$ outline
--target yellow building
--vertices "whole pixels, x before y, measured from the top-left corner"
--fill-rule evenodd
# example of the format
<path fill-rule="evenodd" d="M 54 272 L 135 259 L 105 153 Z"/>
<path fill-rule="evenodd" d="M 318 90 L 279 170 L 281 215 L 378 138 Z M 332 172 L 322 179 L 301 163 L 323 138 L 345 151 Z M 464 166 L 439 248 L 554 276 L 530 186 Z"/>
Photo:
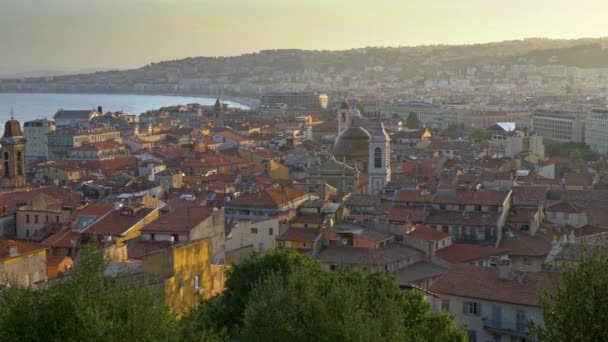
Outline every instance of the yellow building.
<path fill-rule="evenodd" d="M 239 149 L 239 156 L 253 162 L 254 164 L 250 171 L 250 175 L 260 173 L 268 176 L 274 179 L 283 179 L 288 180 L 290 175 L 290 169 L 281 163 L 281 155 L 273 151 L 264 149 Z"/>
<path fill-rule="evenodd" d="M 47 274 L 46 253 L 46 248 L 38 244 L 18 240 L 0 239 L 0 249 L 3 253 L 0 253 L 0 284 L 5 284 L 13 282 L 25 287 L 33 286 L 36 282 L 44 280 Z"/>
<path fill-rule="evenodd" d="M 217 265 L 211 265 L 211 248 L 209 239 L 202 239 L 183 243 L 175 244 L 156 252 L 143 257 L 143 273 L 150 277 L 152 281 L 157 280 L 166 305 L 178 315 L 183 313 L 201 299 L 207 299 L 223 290 L 224 284 L 224 268 Z"/>
<path fill-rule="evenodd" d="M 84 178 L 86 174 L 87 170 L 80 167 L 80 168 L 74 163 L 63 163 L 59 164 L 51 165 L 45 169 L 44 176 L 47 178 L 53 180 L 57 179 L 59 181 L 69 181 L 78 180 Z"/>

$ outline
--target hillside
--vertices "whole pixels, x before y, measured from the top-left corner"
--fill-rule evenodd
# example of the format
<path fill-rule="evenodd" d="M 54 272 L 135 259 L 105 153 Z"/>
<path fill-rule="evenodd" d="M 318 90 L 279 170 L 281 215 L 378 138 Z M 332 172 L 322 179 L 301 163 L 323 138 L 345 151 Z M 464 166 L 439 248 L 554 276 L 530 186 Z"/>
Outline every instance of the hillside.
<path fill-rule="evenodd" d="M 533 66 L 560 65 L 566 67 L 593 68 L 608 68 L 608 38 L 566 40 L 529 39 L 470 45 L 441 45 L 410 47 L 371 47 L 341 51 L 271 50 L 231 57 L 196 57 L 150 64 L 138 69 L 100 72 L 90 74 L 9 80 L 0 80 L 0 91 L 73 92 L 160 93 L 256 96 L 266 91 L 279 90 L 301 90 L 324 89 L 347 91 L 383 88 L 406 88 L 432 78 L 457 77 L 496 66 L 503 66 L 506 71 L 514 65 Z"/>

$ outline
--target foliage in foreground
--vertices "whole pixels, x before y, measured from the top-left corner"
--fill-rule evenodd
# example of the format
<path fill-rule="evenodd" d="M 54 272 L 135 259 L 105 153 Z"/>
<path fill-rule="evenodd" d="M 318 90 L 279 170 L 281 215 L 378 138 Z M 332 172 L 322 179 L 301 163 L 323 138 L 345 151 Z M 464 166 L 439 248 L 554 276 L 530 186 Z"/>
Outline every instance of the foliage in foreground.
<path fill-rule="evenodd" d="M 0 341 L 166 341 L 172 339 L 175 321 L 165 307 L 157 301 L 152 289 L 144 282 L 136 281 L 129 277 L 113 279 L 104 276 L 105 264 L 102 252 L 89 250 L 79 258 L 71 276 L 64 278 L 62 282 L 51 286 L 47 290 L 37 291 L 16 286 L 6 287 L 0 291 Z"/>
<path fill-rule="evenodd" d="M 550 157 L 559 157 L 570 158 L 578 160 L 591 161 L 595 161 L 599 159 L 599 156 L 591 150 L 589 146 L 583 143 L 571 143 L 553 144 L 547 146 L 547 155 Z"/>
<path fill-rule="evenodd" d="M 321 264 L 307 257 L 288 251 L 273 251 L 263 254 L 258 254 L 233 269 L 230 273 L 225 294 L 203 303 L 182 320 L 182 340 L 193 340 L 302 341 L 333 341 L 337 340 L 362 341 L 398 340 L 403 341 L 464 341 L 464 334 L 461 329 L 455 326 L 450 315 L 434 313 L 418 292 L 401 291 L 395 277 L 388 273 L 371 274 L 358 270 L 342 270 L 330 273 L 323 271 Z"/>
<path fill-rule="evenodd" d="M 562 280 L 558 285 L 554 295 L 550 297 L 545 296 L 541 299 L 540 306 L 545 322 L 544 327 L 536 325 L 532 327 L 533 334 L 538 341 L 564 342 L 569 341 L 607 341 L 608 334 L 608 249 L 604 246 L 587 249 L 583 254 L 579 265 L 566 265 L 563 269 Z"/>

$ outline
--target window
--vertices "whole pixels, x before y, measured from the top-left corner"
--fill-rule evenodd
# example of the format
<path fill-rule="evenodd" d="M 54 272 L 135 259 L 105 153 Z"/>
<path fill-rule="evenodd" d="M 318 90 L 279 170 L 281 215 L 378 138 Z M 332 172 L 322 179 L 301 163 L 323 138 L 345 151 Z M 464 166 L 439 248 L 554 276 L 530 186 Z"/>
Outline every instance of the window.
<path fill-rule="evenodd" d="M 445 299 L 443 300 L 441 300 L 441 311 L 448 312 L 450 311 L 450 304 L 449 300 Z"/>
<path fill-rule="evenodd" d="M 29 214 L 26 214 L 26 224 L 29 224 L 30 222 L 30 218 Z"/>
<path fill-rule="evenodd" d="M 49 217 L 47 214 L 45 218 L 45 223 L 48 223 L 49 221 Z"/>
<path fill-rule="evenodd" d="M 381 168 L 382 166 L 382 152 L 380 148 L 378 146 L 374 151 L 374 168 Z"/>
<path fill-rule="evenodd" d="M 29 229 L 27 229 L 26 232 L 26 237 L 29 237 L 30 233 Z"/>
<path fill-rule="evenodd" d="M 59 216 L 56 216 L 56 221 L 58 224 L 59 220 Z"/>
<path fill-rule="evenodd" d="M 151 241 L 155 241 L 155 234 L 153 233 L 150 234 L 150 239 Z"/>
<path fill-rule="evenodd" d="M 516 329 L 519 331 L 525 331 L 526 329 L 526 316 L 525 311 L 521 310 L 517 310 L 516 313 Z"/>
<path fill-rule="evenodd" d="M 254 227 L 255 228 L 251 228 L 250 230 L 251 234 L 256 234 L 258 233 L 258 229 Z"/>
<path fill-rule="evenodd" d="M 330 268 L 330 271 L 335 271 L 336 269 L 336 265 L 331 264 L 329 268 Z"/>
<path fill-rule="evenodd" d="M 467 315 L 480 316 L 481 314 L 481 304 L 476 302 L 463 302 L 463 313 Z"/>
<path fill-rule="evenodd" d="M 194 287 L 195 289 L 199 289 L 200 287 L 200 280 L 198 275 L 196 276 L 194 276 Z"/>
<path fill-rule="evenodd" d="M 273 235 L 274 233 L 273 228 L 269 228 L 268 233 L 268 235 Z"/>
<path fill-rule="evenodd" d="M 38 215 L 34 215 L 34 220 L 35 222 L 33 223 L 38 224 L 39 222 L 39 217 Z"/>
<path fill-rule="evenodd" d="M 468 341 L 471 342 L 476 342 L 476 331 L 474 330 L 469 330 L 468 333 Z"/>
<path fill-rule="evenodd" d="M 303 242 L 305 243 L 302 243 L 303 248 L 304 247 L 307 247 L 307 243 Z"/>

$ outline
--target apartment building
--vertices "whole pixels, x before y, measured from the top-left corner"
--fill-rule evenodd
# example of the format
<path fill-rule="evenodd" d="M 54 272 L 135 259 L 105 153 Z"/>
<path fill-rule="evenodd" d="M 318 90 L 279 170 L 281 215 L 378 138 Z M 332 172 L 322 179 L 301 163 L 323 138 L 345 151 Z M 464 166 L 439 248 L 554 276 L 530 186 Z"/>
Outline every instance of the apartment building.
<path fill-rule="evenodd" d="M 48 159 L 48 143 L 47 134 L 48 134 L 56 130 L 56 126 L 54 122 L 46 119 L 40 119 L 25 122 L 23 128 L 23 133 L 26 140 L 25 155 L 27 159 Z"/>
<path fill-rule="evenodd" d="M 581 112 L 557 110 L 541 110 L 535 112 L 532 117 L 532 129 L 539 135 L 543 136 L 545 142 L 550 143 L 564 143 L 571 142 L 580 143 L 585 142 L 585 125 L 586 113 Z"/>
<path fill-rule="evenodd" d="M 65 127 L 54 131 L 47 135 L 48 141 L 48 158 L 55 160 L 68 158 L 70 150 L 81 145 L 89 143 L 97 143 L 103 141 L 111 140 L 120 141 L 120 130 L 113 128 L 108 128 L 102 127 L 86 129 L 69 128 Z"/>
<path fill-rule="evenodd" d="M 602 154 L 608 154 L 608 108 L 594 108 L 587 117 L 585 128 L 585 141 L 594 152 Z"/>

